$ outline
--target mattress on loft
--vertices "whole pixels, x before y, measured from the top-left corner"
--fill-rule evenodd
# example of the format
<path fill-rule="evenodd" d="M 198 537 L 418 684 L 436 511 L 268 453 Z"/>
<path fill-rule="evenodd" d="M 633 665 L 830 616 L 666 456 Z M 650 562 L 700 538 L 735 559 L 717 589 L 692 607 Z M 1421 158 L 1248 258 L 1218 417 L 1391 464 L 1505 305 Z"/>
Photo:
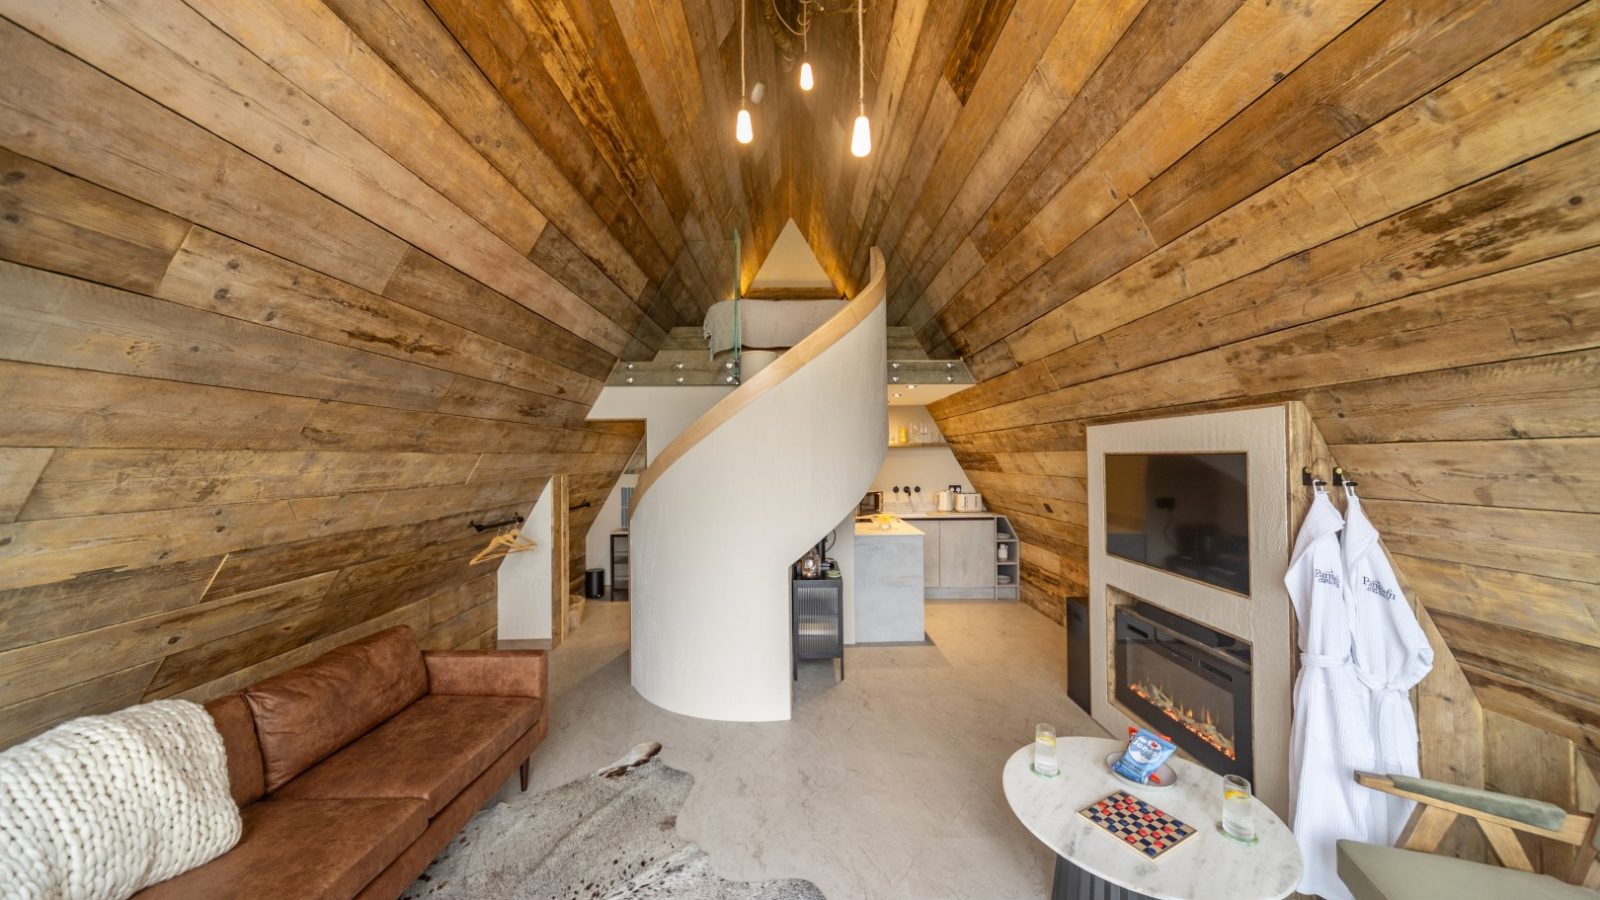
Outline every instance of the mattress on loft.
<path fill-rule="evenodd" d="M 738 300 L 743 347 L 779 349 L 793 347 L 847 305 L 847 300 Z M 734 300 L 717 302 L 707 311 L 703 329 L 712 353 L 732 349 L 735 343 L 734 322 Z"/>

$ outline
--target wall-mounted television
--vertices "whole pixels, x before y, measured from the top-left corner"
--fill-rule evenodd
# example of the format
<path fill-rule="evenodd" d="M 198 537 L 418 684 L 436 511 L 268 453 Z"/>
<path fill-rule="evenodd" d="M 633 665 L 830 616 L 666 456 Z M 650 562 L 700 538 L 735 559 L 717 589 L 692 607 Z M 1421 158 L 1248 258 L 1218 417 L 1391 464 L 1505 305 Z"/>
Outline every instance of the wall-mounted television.
<path fill-rule="evenodd" d="M 1245 595 L 1250 591 L 1249 543 L 1248 538 L 1249 506 L 1246 453 L 1166 453 L 1136 454 L 1106 453 L 1105 462 L 1106 553 Z"/>

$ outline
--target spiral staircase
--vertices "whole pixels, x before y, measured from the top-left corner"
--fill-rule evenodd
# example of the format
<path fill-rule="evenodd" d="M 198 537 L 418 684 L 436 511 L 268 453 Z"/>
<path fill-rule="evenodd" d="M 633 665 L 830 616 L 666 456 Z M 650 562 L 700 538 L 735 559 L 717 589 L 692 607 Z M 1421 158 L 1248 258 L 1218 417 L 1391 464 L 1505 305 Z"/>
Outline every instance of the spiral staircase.
<path fill-rule="evenodd" d="M 789 565 L 851 513 L 881 467 L 886 451 L 887 414 L 884 387 L 886 356 L 885 265 L 880 251 L 872 250 L 870 283 L 837 315 L 726 396 L 663 449 L 639 478 L 630 525 L 632 554 L 632 683 L 642 696 L 665 709 L 696 717 L 735 721 L 787 720 L 791 705 Z"/>

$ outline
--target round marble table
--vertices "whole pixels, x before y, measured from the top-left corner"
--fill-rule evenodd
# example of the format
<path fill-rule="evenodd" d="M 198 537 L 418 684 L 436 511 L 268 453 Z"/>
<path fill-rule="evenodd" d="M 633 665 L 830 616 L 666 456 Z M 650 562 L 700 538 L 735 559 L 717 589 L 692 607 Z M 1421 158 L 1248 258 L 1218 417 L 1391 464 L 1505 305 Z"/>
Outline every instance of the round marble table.
<path fill-rule="evenodd" d="M 1174 757 L 1171 762 L 1178 775 L 1177 783 L 1166 788 L 1133 786 L 1120 780 L 1106 767 L 1105 758 L 1123 748 L 1124 742 L 1098 738 L 1073 737 L 1058 739 L 1061 774 L 1051 780 L 1035 774 L 1031 768 L 1033 745 L 1022 747 L 1005 764 L 1003 788 L 1011 808 L 1028 830 L 1057 854 L 1053 900 L 1095 897 L 1110 900 L 1279 900 L 1291 893 L 1301 877 L 1301 857 L 1291 831 L 1266 806 L 1253 799 L 1258 844 L 1245 846 L 1217 832 L 1221 799 L 1221 777 L 1202 766 Z M 1154 860 L 1129 850 L 1077 811 L 1121 788 L 1197 828 L 1194 835 Z"/>

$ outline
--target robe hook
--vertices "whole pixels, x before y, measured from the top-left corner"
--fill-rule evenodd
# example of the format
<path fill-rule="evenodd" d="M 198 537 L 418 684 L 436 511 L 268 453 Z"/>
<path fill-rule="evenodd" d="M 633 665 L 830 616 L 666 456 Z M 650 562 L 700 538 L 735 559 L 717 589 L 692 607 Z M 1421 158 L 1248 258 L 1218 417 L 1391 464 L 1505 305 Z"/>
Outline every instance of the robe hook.
<path fill-rule="evenodd" d="M 1327 483 L 1315 476 L 1311 467 L 1307 466 L 1302 468 L 1302 481 L 1303 485 L 1317 487 L 1319 489 Z"/>
<path fill-rule="evenodd" d="M 1357 486 L 1357 482 L 1348 479 L 1343 468 L 1336 466 L 1333 470 L 1333 484 L 1337 486 L 1346 486 L 1353 488 Z"/>

